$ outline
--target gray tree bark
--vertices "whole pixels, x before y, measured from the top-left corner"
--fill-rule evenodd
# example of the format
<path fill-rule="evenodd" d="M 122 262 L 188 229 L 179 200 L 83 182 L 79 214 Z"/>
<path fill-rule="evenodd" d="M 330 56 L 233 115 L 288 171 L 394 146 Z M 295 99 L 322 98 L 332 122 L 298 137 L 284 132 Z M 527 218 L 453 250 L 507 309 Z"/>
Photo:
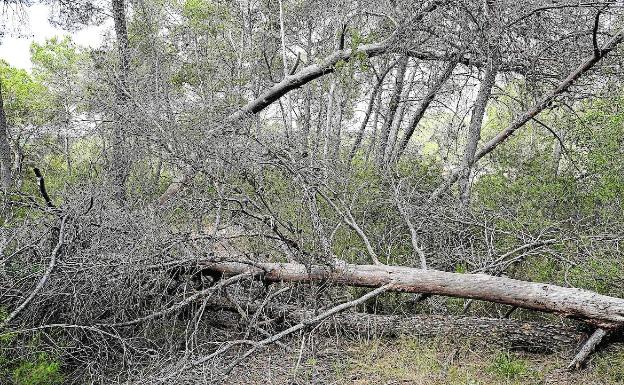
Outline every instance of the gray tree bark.
<path fill-rule="evenodd" d="M 409 96 L 414 85 L 415 76 L 417 71 L 413 70 L 408 76 L 407 87 L 403 86 L 403 92 L 401 98 L 404 101 L 400 105 L 396 114 L 394 121 L 391 126 L 388 143 L 385 150 L 383 164 L 388 165 L 391 161 L 396 150 L 396 146 L 398 142 L 398 137 L 406 112 L 409 108 Z"/>
<path fill-rule="evenodd" d="M 399 105 L 402 93 L 404 81 L 408 60 L 408 56 L 403 56 L 399 61 L 396 73 L 395 86 L 391 98 L 389 102 L 385 119 L 380 131 L 379 142 L 377 152 L 377 163 L 379 168 L 384 167 L 384 156 L 386 152 L 389 140 L 390 130 L 394 121 L 396 112 Z"/>
<path fill-rule="evenodd" d="M 9 142 L 8 129 L 8 125 L 3 103 L 2 84 L 0 79 L 0 183 L 3 190 L 7 190 L 11 188 L 12 184 L 11 161 L 11 150 Z"/>
<path fill-rule="evenodd" d="M 457 60 L 451 60 L 446 66 L 443 72 L 429 89 L 425 97 L 409 122 L 406 130 L 402 138 L 397 146 L 397 148 L 393 157 L 395 161 L 398 161 L 404 152 L 418 125 L 424 116 L 425 113 L 429 106 L 433 101 L 435 97 L 442 87 L 450 77 L 452 75 L 453 71 L 457 64 Z"/>
<path fill-rule="evenodd" d="M 130 55 L 125 10 L 125 0 L 112 0 L 112 7 L 114 23 L 114 28 L 117 41 L 119 60 L 117 72 L 117 77 L 115 85 L 115 106 L 111 148 L 111 158 L 109 166 L 109 173 L 111 177 L 114 189 L 114 195 L 116 199 L 123 201 L 130 164 L 128 151 L 126 151 L 126 128 L 128 121 L 127 114 L 129 114 L 128 107 L 128 81 L 130 66 Z"/>
<path fill-rule="evenodd" d="M 372 114 L 376 99 L 385 78 L 388 73 L 393 66 L 394 65 L 388 65 L 378 78 L 371 92 L 368 103 L 367 109 L 350 152 L 349 156 L 349 160 L 352 160 L 360 146 L 365 134 L 366 128 Z"/>
<path fill-rule="evenodd" d="M 459 178 L 460 196 L 460 201 L 463 207 L 468 206 L 470 199 L 470 177 L 475 159 L 475 155 L 478 143 L 481 138 L 481 130 L 484 116 L 486 112 L 487 104 L 491 96 L 492 87 L 494 86 L 500 63 L 499 55 L 495 53 L 489 61 L 487 68 L 485 70 L 484 78 L 480 86 L 475 103 L 473 107 L 472 113 L 467 135 L 467 139 L 460 168 L 462 170 Z"/>

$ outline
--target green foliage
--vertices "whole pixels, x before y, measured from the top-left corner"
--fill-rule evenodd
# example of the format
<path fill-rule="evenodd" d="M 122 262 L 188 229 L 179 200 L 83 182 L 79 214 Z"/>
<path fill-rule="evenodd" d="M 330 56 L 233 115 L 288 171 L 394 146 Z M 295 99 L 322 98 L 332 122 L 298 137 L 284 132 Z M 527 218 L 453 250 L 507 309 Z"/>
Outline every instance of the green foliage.
<path fill-rule="evenodd" d="M 488 371 L 504 379 L 515 379 L 525 375 L 528 371 L 528 366 L 526 361 L 515 356 L 508 352 L 502 352 L 496 356 L 488 369 Z"/>
<path fill-rule="evenodd" d="M 520 269 L 520 275 L 528 280 L 536 282 L 557 282 L 558 274 L 562 272 L 559 265 L 551 258 L 544 256 L 539 256 L 529 259 Z"/>
<path fill-rule="evenodd" d="M 581 265 L 573 267 L 569 272 L 568 281 L 572 286 L 591 290 L 602 294 L 616 296 L 624 297 L 624 287 L 620 286 L 624 275 L 624 270 L 621 259 L 618 255 L 611 255 L 607 254 L 600 258 L 596 256 L 591 258 Z"/>
<path fill-rule="evenodd" d="M 10 66 L 4 61 L 0 59 L 0 81 L 2 84 L 2 92 L 4 107 L 9 125 L 28 125 L 26 124 L 40 125 L 44 124 L 50 117 L 50 107 L 52 103 L 52 97 L 48 90 L 43 84 L 32 77 L 26 70 L 14 68 Z"/>
<path fill-rule="evenodd" d="M 63 384 L 65 377 L 62 372 L 60 361 L 48 354 L 43 352 L 36 354 L 32 352 L 40 351 L 42 344 L 39 335 L 35 335 L 33 338 L 26 340 L 19 338 L 17 334 L 13 333 L 4 333 L 0 339 L 0 383 L 10 385 L 52 385 Z"/>
<path fill-rule="evenodd" d="M 228 8 L 224 5 L 217 2 L 213 2 L 209 0 L 186 0 L 182 7 L 182 13 L 189 21 L 191 26 L 201 32 L 214 34 L 218 32 L 222 32 L 226 30 L 231 17 Z"/>
<path fill-rule="evenodd" d="M 82 60 L 85 60 L 86 54 L 80 51 L 69 35 L 62 38 L 56 36 L 46 40 L 43 44 L 33 42 L 30 48 L 31 60 L 33 64 L 33 73 L 43 80 L 49 80 L 55 74 L 65 75 L 67 81 L 67 77 L 77 75 Z"/>
<path fill-rule="evenodd" d="M 64 377 L 61 371 L 60 363 L 58 361 L 50 359 L 46 354 L 42 353 L 33 361 L 23 361 L 18 364 L 13 371 L 13 380 L 16 385 L 54 385 L 63 383 Z"/>

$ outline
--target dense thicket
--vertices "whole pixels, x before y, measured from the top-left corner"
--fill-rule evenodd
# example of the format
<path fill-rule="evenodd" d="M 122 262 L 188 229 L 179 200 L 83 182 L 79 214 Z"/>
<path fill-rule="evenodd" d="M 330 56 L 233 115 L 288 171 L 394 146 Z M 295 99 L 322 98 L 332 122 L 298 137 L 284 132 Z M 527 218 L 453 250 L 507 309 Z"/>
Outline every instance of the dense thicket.
<path fill-rule="evenodd" d="M 360 300 L 362 289 L 338 287 L 324 280 L 307 279 L 307 284 L 272 283 L 257 272 L 235 275 L 205 266 L 229 261 L 257 267 L 279 262 L 338 271 L 346 264 L 382 264 L 459 273 L 479 273 L 589 290 L 607 296 L 624 298 L 622 242 L 624 206 L 624 110 L 621 43 L 624 38 L 621 2 L 470 0 L 395 1 L 307 1 L 113 0 L 109 1 L 49 2 L 55 22 L 72 27 L 109 20 L 112 29 L 99 49 L 78 48 L 68 36 L 32 43 L 32 72 L 0 63 L 0 172 L 3 192 L 0 210 L 0 381 L 15 381 L 23 364 L 48 368 L 54 381 L 101 383 L 193 381 L 198 371 L 216 381 L 297 321 L 273 318 L 265 308 L 271 302 L 319 315 L 337 303 L 351 301 L 361 311 L 389 315 L 425 313 L 497 317 L 509 312 L 509 307 L 427 295 L 391 294 L 386 287 Z M 252 301 L 256 307 L 236 306 L 239 330 L 214 325 L 209 298 Z M 521 311 L 517 317 L 552 323 L 560 318 Z M 610 326 L 617 333 L 619 310 L 614 308 Z M 373 307 L 367 299 L 380 294 Z"/>

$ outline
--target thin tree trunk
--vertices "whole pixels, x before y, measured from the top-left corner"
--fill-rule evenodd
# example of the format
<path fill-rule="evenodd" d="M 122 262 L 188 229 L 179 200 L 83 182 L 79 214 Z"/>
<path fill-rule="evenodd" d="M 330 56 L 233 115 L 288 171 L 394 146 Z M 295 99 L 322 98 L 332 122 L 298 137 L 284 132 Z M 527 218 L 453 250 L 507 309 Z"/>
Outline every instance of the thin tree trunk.
<path fill-rule="evenodd" d="M 324 110 L 323 99 L 323 95 L 322 90 L 319 94 L 319 99 L 317 104 L 318 106 L 318 113 L 316 117 L 315 132 L 313 143 L 313 147 L 312 151 L 310 155 L 311 161 L 320 158 L 320 147 L 322 139 L 322 125 Z"/>
<path fill-rule="evenodd" d="M 0 183 L 3 190 L 7 190 L 11 188 L 12 184 L 11 163 L 11 150 L 9 142 L 8 129 L 8 125 L 3 103 L 2 84 L 0 79 Z"/>
<path fill-rule="evenodd" d="M 283 69 L 284 77 L 285 79 L 289 74 L 288 63 L 287 59 L 286 46 L 285 27 L 284 22 L 284 10 L 283 1 L 279 0 L 280 31 L 281 45 L 283 65 Z M 284 116 L 286 136 L 290 142 L 292 133 L 292 126 L 291 103 L 290 96 L 291 95 L 287 94 L 283 96 L 285 99 L 283 113 L 284 111 Z"/>
<path fill-rule="evenodd" d="M 412 117 L 402 138 L 400 141 L 394 156 L 395 161 L 398 161 L 403 154 L 420 121 L 421 121 L 425 113 L 429 106 L 433 101 L 435 97 L 442 87 L 451 76 L 457 64 L 457 60 L 453 60 L 447 64 L 443 72 L 429 89 L 425 97 Z"/>
<path fill-rule="evenodd" d="M 494 53 L 490 59 L 486 69 L 483 81 L 480 86 L 475 103 L 473 107 L 472 113 L 467 135 L 467 139 L 461 164 L 462 173 L 459 178 L 460 194 L 460 201 L 463 207 L 467 207 L 470 201 L 470 177 L 475 156 L 477 145 L 481 137 L 481 129 L 488 102 L 491 96 L 492 89 L 495 83 L 496 77 L 500 63 L 499 55 Z"/>
<path fill-rule="evenodd" d="M 336 79 L 331 80 L 330 88 L 328 93 L 327 106 L 326 108 L 324 140 L 322 159 L 325 160 L 328 158 L 329 152 L 329 148 L 331 140 L 333 116 L 334 103 L 334 97 L 336 85 Z"/>
<path fill-rule="evenodd" d="M 370 96 L 367 108 L 364 117 L 357 135 L 349 155 L 349 160 L 353 159 L 354 156 L 360 146 L 365 134 L 366 128 L 369 121 L 374 108 L 376 99 L 378 94 L 382 87 L 381 87 L 386 76 L 394 65 L 394 62 L 392 65 L 388 65 L 379 77 L 372 90 Z"/>
<path fill-rule="evenodd" d="M 311 152 L 310 151 L 309 147 L 311 124 L 311 118 L 312 120 L 311 111 L 311 106 L 313 93 L 312 92 L 312 87 L 308 85 L 304 94 L 304 109 L 302 126 L 301 141 L 301 153 L 303 154 Z M 308 30 L 306 50 L 306 54 L 307 60 L 310 60 L 312 52 L 312 27 L 310 23 L 308 25 Z"/>
<path fill-rule="evenodd" d="M 403 56 L 400 60 L 397 67 L 395 85 L 391 98 L 388 105 L 388 110 L 383 125 L 382 125 L 379 138 L 380 138 L 377 153 L 377 163 L 379 168 L 384 167 L 384 155 L 386 152 L 386 148 L 388 145 L 388 141 L 390 133 L 390 129 L 394 121 L 395 115 L 399 105 L 402 93 L 408 58 L 407 56 Z"/>
<path fill-rule="evenodd" d="M 408 99 L 414 84 L 414 80 L 416 73 L 415 68 L 411 73 L 408 80 L 408 87 L 404 89 L 401 98 L 404 102 L 400 104 L 397 114 L 391 127 L 389 138 L 384 155 L 384 164 L 389 164 L 395 151 L 399 135 L 405 114 L 408 109 Z"/>
<path fill-rule="evenodd" d="M 556 134 L 559 138 L 555 138 L 553 150 L 553 173 L 555 177 L 559 176 L 561 159 L 562 157 L 563 148 L 559 139 L 563 140 L 565 133 L 563 130 L 558 130 Z"/>
<path fill-rule="evenodd" d="M 338 160 L 340 156 L 341 139 L 342 131 L 342 124 L 344 108 L 345 108 L 344 101 L 344 95 L 339 105 L 339 111 L 337 120 L 334 132 L 333 145 L 332 154 L 331 156 L 334 161 Z"/>
<path fill-rule="evenodd" d="M 373 122 L 372 132 L 369 145 L 366 154 L 365 159 L 365 163 L 368 164 L 369 160 L 373 154 L 376 144 L 378 133 L 379 120 L 381 108 L 381 103 L 383 92 L 379 92 L 377 95 L 376 105 L 375 110 L 375 114 Z"/>

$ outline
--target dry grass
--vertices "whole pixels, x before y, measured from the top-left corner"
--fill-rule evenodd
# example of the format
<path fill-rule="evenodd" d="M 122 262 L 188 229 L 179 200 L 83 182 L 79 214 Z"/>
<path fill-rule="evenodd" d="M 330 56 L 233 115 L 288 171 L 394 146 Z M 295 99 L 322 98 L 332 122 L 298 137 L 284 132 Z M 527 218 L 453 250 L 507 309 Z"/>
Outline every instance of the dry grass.
<path fill-rule="evenodd" d="M 624 385 L 624 345 L 614 345 L 595 355 L 585 370 L 571 373 L 561 370 L 568 363 L 569 355 L 544 355 L 509 352 L 497 348 L 477 347 L 465 341 L 461 342 L 423 340 L 405 337 L 397 340 L 372 339 L 367 341 L 325 340 L 306 341 L 300 358 L 300 340 L 291 342 L 292 351 L 275 348 L 256 357 L 233 375 L 228 383 L 235 384 L 299 384 L 376 385 L 380 384 L 447 385 L 527 385 L 536 384 L 553 385 L 557 384 L 602 385 Z"/>

